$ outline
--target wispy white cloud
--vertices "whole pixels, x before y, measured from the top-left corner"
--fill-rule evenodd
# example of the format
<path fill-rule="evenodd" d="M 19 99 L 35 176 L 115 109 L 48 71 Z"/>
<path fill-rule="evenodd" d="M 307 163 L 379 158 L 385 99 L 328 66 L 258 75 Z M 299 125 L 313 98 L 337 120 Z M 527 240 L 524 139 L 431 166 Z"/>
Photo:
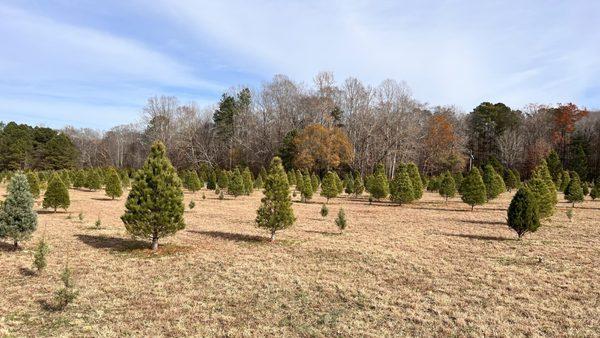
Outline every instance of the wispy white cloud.
<path fill-rule="evenodd" d="M 256 85 L 278 73 L 286 74 L 296 80 L 310 82 L 316 73 L 323 70 L 333 71 L 338 79 L 354 76 L 374 85 L 388 78 L 407 81 L 417 99 L 434 104 L 455 104 L 467 111 L 482 101 L 501 101 L 517 108 L 530 102 L 551 103 L 571 101 L 594 108 L 600 107 L 600 2 L 579 0 L 569 1 L 480 1 L 454 0 L 398 1 L 336 0 L 244 1 L 240 0 L 202 1 L 185 0 L 125 1 L 107 0 L 101 4 L 57 1 L 33 5 L 29 2 L 7 0 L 0 8 L 0 120 L 10 120 L 16 115 L 47 117 L 55 126 L 63 119 L 81 125 L 91 122 L 106 127 L 132 120 L 148 96 L 159 94 L 177 95 L 184 101 L 195 100 L 202 104 L 216 101 L 224 88 L 240 84 Z"/>
<path fill-rule="evenodd" d="M 148 96 L 164 93 L 178 95 L 180 90 L 187 93 L 183 98 L 200 99 L 207 92 L 211 93 L 210 97 L 224 89 L 218 82 L 205 80 L 194 75 L 193 67 L 181 63 L 167 55 L 155 51 L 139 42 L 92 29 L 61 23 L 45 17 L 31 14 L 22 10 L 0 5 L 0 44 L 4 47 L 0 57 L 0 69 L 2 73 L 0 80 L 0 89 L 4 103 L 21 100 L 22 104 L 5 104 L 0 106 L 0 119 L 18 118 L 20 114 L 37 114 L 42 120 L 46 115 L 51 119 L 60 119 L 56 115 L 72 115 L 68 120 L 76 124 L 89 122 L 87 115 L 93 114 L 103 118 L 110 116 L 115 118 L 98 124 L 108 127 L 117 123 L 130 122 L 132 113 L 137 112 Z M 189 95 L 189 91 L 196 91 L 199 96 Z M 34 107 L 40 111 L 32 112 L 28 108 Z M 66 108 L 78 111 L 59 111 Z"/>
<path fill-rule="evenodd" d="M 559 2 L 555 1 L 483 1 L 295 1 L 277 2 L 217 1 L 205 3 L 182 0 L 160 2 L 160 11 L 188 28 L 198 39 L 207 40 L 230 55 L 229 62 L 263 74 L 282 73 L 307 81 L 319 70 L 333 70 L 339 77 L 354 76 L 376 83 L 388 77 L 407 81 L 418 98 L 437 104 L 458 104 L 468 109 L 482 100 L 501 100 L 514 105 L 522 105 L 529 102 L 577 101 L 589 86 L 596 82 L 600 71 L 600 34 L 600 4 L 590 1 Z M 591 104 L 600 104 L 599 98 Z"/>

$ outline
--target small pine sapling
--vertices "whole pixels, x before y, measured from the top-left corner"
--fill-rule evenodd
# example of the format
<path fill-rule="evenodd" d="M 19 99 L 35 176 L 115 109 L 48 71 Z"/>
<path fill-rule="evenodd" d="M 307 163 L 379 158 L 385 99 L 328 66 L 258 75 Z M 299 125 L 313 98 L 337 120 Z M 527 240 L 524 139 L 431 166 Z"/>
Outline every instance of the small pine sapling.
<path fill-rule="evenodd" d="M 328 214 L 329 210 L 327 206 L 325 205 L 327 204 L 323 204 L 321 208 L 320 213 L 322 217 L 326 217 Z"/>
<path fill-rule="evenodd" d="M 194 209 L 195 205 L 195 204 L 194 200 L 192 200 L 190 201 L 188 206 L 190 210 Z"/>
<path fill-rule="evenodd" d="M 42 272 L 45 268 L 47 265 L 46 255 L 49 253 L 49 247 L 46 242 L 44 238 L 42 238 L 38 243 L 35 250 L 34 255 L 33 267 L 37 270 L 38 274 Z"/>
<path fill-rule="evenodd" d="M 335 223 L 340 231 L 341 234 L 346 228 L 347 226 L 347 220 L 345 214 L 345 212 L 343 208 L 340 208 L 340 209 L 336 218 Z"/>
<path fill-rule="evenodd" d="M 64 286 L 55 293 L 55 297 L 56 309 L 61 310 L 65 309 L 66 307 L 76 299 L 78 295 L 78 291 L 74 289 L 74 284 L 72 276 L 72 272 L 70 268 L 66 265 L 61 275 L 61 280 Z"/>

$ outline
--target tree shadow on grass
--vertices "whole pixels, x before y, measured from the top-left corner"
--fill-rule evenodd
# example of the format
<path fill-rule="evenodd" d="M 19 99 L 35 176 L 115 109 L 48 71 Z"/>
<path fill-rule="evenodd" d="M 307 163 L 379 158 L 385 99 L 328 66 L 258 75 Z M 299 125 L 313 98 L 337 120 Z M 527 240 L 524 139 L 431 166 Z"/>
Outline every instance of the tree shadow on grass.
<path fill-rule="evenodd" d="M 69 212 L 62 210 L 58 210 L 55 212 L 54 210 L 50 210 L 40 209 L 42 210 L 37 210 L 37 213 L 40 214 L 65 214 L 69 213 Z"/>
<path fill-rule="evenodd" d="M 411 209 L 420 210 L 442 211 L 462 212 L 472 212 L 471 210 L 472 209 L 461 209 L 449 208 L 445 208 L 441 206 L 439 208 L 433 207 L 424 207 L 421 206 L 417 207 L 411 207 Z M 476 212 L 482 209 L 475 209 L 473 212 L 474 214 Z"/>
<path fill-rule="evenodd" d="M 113 199 L 109 197 L 93 197 L 90 199 L 98 201 L 117 201 L 120 199 Z"/>
<path fill-rule="evenodd" d="M 515 241 L 515 238 L 509 238 L 497 236 L 476 235 L 470 234 L 445 233 L 441 232 L 438 232 L 435 234 L 439 235 L 455 237 L 456 237 L 479 240 L 494 241 Z"/>
<path fill-rule="evenodd" d="M 342 233 L 336 232 L 323 231 L 311 230 L 304 230 L 304 232 L 309 233 L 322 234 L 320 235 L 334 236 L 339 235 Z"/>
<path fill-rule="evenodd" d="M 109 249 L 117 251 L 129 251 L 149 248 L 150 244 L 147 242 L 139 240 L 122 238 L 117 237 L 97 236 L 91 235 L 79 234 L 75 236 L 85 244 L 86 244 L 97 249 Z"/>
<path fill-rule="evenodd" d="M 458 222 L 472 224 L 476 224 L 495 225 L 506 225 L 506 222 L 498 221 L 492 221 L 474 220 L 455 220 Z"/>
<path fill-rule="evenodd" d="M 191 230 L 186 231 L 188 232 L 208 236 L 210 237 L 233 241 L 252 242 L 267 242 L 269 239 L 263 236 L 234 233 L 218 231 L 209 231 Z"/>

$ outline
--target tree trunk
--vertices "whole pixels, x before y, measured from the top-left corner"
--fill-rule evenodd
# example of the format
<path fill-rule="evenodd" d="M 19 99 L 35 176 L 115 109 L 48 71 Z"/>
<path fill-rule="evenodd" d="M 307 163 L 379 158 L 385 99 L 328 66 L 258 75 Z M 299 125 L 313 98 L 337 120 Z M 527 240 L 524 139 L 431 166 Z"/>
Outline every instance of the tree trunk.
<path fill-rule="evenodd" d="M 18 245 L 18 241 L 16 240 L 14 240 L 14 249 L 17 250 L 18 250 L 19 246 Z"/>
<path fill-rule="evenodd" d="M 474 205 L 470 206 L 472 207 L 471 211 L 475 210 L 474 209 Z"/>
<path fill-rule="evenodd" d="M 275 238 L 275 230 L 272 230 L 271 232 L 270 241 L 273 242 L 274 242 Z"/>

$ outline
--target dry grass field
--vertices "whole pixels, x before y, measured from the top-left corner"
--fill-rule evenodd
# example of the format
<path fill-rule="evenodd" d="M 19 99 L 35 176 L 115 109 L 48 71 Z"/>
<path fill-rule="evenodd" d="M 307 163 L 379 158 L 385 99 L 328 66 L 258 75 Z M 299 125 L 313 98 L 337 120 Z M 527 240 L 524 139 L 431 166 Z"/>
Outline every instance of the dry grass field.
<path fill-rule="evenodd" d="M 125 198 L 110 201 L 100 192 L 70 190 L 72 202 L 69 212 L 49 213 L 40 210 L 38 232 L 15 253 L 8 243 L 0 243 L 0 335 L 7 336 L 398 336 L 600 336 L 600 202 L 587 201 L 576 208 L 573 223 L 564 215 L 568 203 L 561 202 L 554 217 L 536 232 L 520 240 L 504 225 L 510 193 L 472 212 L 457 198 L 445 204 L 439 195 L 426 192 L 422 201 L 401 207 L 385 203 L 373 204 L 344 197 L 329 201 L 330 215 L 324 219 L 318 214 L 324 198 L 318 197 L 308 204 L 294 203 L 297 221 L 293 228 L 278 233 L 275 244 L 267 241 L 269 235 L 252 224 L 262 193 L 219 201 L 213 192 L 186 194 L 186 229 L 161 241 L 160 253 L 153 255 L 147 248 L 150 243 L 129 239 L 119 218 L 123 211 Z M 64 311 L 48 311 L 43 305 L 61 285 L 59 274 L 66 263 L 72 268 L 79 297 Z M 47 270 L 41 275 L 31 274 L 33 247 L 44 233 L 51 246 Z M 344 234 L 338 234 L 333 221 L 340 207 L 344 208 L 350 225 Z M 187 204 L 193 197 L 197 206 L 190 212 Z M 97 218 L 103 222 L 99 230 L 93 226 Z"/>

